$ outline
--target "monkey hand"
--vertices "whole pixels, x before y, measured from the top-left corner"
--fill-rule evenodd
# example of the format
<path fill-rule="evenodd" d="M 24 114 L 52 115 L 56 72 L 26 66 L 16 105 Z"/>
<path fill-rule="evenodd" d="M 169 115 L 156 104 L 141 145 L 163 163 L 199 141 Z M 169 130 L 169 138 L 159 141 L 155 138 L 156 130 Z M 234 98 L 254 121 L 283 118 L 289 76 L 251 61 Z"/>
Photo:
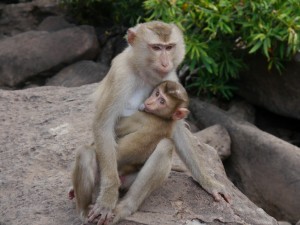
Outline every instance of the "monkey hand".
<path fill-rule="evenodd" d="M 88 217 L 88 222 L 95 223 L 98 225 L 106 225 L 111 223 L 114 218 L 114 214 L 112 213 L 112 209 L 108 207 L 101 206 L 100 204 L 96 203 L 89 212 Z"/>
<path fill-rule="evenodd" d="M 111 223 L 114 218 L 114 214 L 112 213 L 112 209 L 100 206 L 97 202 L 90 211 L 88 215 L 88 222 L 95 223 L 98 225 L 106 225 Z"/>
<path fill-rule="evenodd" d="M 143 103 L 139 106 L 138 110 L 140 111 L 144 111 L 145 109 L 145 104 Z"/>
<path fill-rule="evenodd" d="M 204 183 L 206 184 L 201 184 L 203 188 L 213 196 L 214 200 L 218 202 L 222 200 L 223 198 L 227 203 L 231 204 L 232 203 L 231 196 L 228 192 L 224 185 L 215 180 L 211 180 L 211 177 L 210 180 L 206 182 Z"/>
<path fill-rule="evenodd" d="M 137 210 L 137 206 L 136 209 L 131 202 L 131 205 L 130 202 L 127 198 L 127 200 L 124 200 L 117 204 L 116 208 L 114 210 L 114 217 L 112 225 L 117 223 L 121 220 L 125 218 L 133 213 Z"/>
<path fill-rule="evenodd" d="M 88 217 L 88 221 L 92 223 L 96 223 L 98 225 L 107 225 L 111 223 L 114 218 L 113 209 L 115 208 L 117 200 L 118 200 L 118 188 L 114 194 L 111 190 L 104 192 L 104 195 L 100 195 L 97 199 L 96 203 L 95 204 L 89 212 Z"/>

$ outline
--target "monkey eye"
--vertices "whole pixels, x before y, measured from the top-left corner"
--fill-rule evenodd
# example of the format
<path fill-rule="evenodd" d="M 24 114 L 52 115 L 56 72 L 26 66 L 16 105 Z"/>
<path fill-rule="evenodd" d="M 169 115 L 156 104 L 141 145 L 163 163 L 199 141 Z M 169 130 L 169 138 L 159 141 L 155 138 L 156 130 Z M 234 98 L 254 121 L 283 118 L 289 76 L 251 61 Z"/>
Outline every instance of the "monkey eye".
<path fill-rule="evenodd" d="M 159 91 L 156 91 L 155 94 L 156 97 L 160 96 L 159 95 Z"/>
<path fill-rule="evenodd" d="M 161 48 L 159 45 L 152 45 L 151 47 L 154 51 L 158 51 L 162 49 Z"/>
<path fill-rule="evenodd" d="M 160 104 L 163 105 L 165 104 L 165 99 L 161 98 L 160 100 Z"/>
<path fill-rule="evenodd" d="M 166 50 L 169 51 L 173 49 L 173 45 L 168 45 L 167 47 L 166 45 Z"/>

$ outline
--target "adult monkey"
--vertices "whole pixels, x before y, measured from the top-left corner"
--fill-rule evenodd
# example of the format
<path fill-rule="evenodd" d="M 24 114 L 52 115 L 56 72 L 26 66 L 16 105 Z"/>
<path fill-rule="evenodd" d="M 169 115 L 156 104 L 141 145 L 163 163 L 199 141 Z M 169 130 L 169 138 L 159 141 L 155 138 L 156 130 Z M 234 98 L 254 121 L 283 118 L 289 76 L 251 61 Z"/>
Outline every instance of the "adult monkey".
<path fill-rule="evenodd" d="M 170 80 L 177 81 L 176 69 L 183 59 L 185 54 L 185 47 L 182 33 L 176 25 L 163 23 L 158 21 L 139 24 L 134 27 L 129 29 L 127 33 L 127 40 L 129 45 L 124 51 L 114 58 L 112 65 L 108 73 L 101 83 L 97 91 L 97 95 L 96 112 L 93 124 L 93 130 L 97 160 L 100 171 L 100 193 L 93 208 L 89 211 L 88 220 L 91 221 L 97 220 L 99 225 L 112 220 L 113 216 L 113 209 L 115 209 L 118 199 L 118 191 L 120 183 L 117 167 L 116 152 L 116 143 L 114 131 L 116 123 L 120 117 L 132 115 L 143 101 L 151 92 L 154 87 L 164 80 Z M 199 155 L 199 145 L 196 139 L 184 125 L 184 123 L 179 121 L 176 125 L 174 136 L 174 140 L 177 153 L 185 163 L 192 173 L 195 180 L 197 180 L 205 190 L 212 194 L 215 200 L 219 202 L 223 196 L 226 201 L 230 201 L 230 196 L 226 191 L 224 186 L 209 175 L 201 164 L 202 159 Z M 162 154 L 164 148 L 168 148 L 168 142 L 164 142 L 158 144 L 151 157 L 156 157 L 158 164 L 160 159 L 159 154 Z M 153 173 L 151 179 L 155 179 L 155 176 L 161 175 Z"/>

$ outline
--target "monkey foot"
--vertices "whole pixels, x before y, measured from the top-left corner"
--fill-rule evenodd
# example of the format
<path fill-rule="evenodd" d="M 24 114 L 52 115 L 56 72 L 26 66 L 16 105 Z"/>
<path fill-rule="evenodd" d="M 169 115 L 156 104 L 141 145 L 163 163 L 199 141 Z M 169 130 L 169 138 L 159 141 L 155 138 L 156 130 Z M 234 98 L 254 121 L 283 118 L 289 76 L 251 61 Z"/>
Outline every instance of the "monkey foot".
<path fill-rule="evenodd" d="M 218 202 L 221 201 L 222 197 L 227 203 L 231 204 L 232 203 L 231 196 L 227 193 L 226 192 L 222 193 L 221 193 L 217 191 L 213 191 L 212 194 L 214 198 L 214 200 Z"/>
<path fill-rule="evenodd" d="M 96 204 L 92 206 L 89 206 L 90 210 L 89 214 L 88 215 L 88 222 L 92 223 L 96 223 L 98 225 L 106 225 L 111 224 L 113 220 L 115 215 L 111 212 L 113 211 L 106 208 L 100 207 Z"/>
<path fill-rule="evenodd" d="M 70 200 L 74 199 L 75 197 L 75 193 L 73 187 L 71 187 L 68 194 Z"/>

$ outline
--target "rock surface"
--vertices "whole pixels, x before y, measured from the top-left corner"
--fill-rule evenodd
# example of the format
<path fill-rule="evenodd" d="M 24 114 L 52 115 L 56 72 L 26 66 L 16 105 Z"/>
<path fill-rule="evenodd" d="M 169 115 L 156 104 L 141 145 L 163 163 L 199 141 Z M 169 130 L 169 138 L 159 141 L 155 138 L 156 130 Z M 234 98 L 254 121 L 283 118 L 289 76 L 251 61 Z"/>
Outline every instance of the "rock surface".
<path fill-rule="evenodd" d="M 277 114 L 293 118 L 300 119 L 300 106 L 299 102 L 300 96 L 300 91 L 299 87 L 300 81 L 300 60 L 295 60 L 287 64 L 286 70 L 280 75 L 277 71 L 273 70 L 271 72 L 267 70 L 267 65 L 265 61 L 266 60 L 255 58 L 249 60 L 248 64 L 249 70 L 245 72 L 241 73 L 239 81 L 236 82 L 238 87 L 238 94 L 253 104 L 260 106 Z"/>
<path fill-rule="evenodd" d="M 68 28 L 74 27 L 76 25 L 72 24 L 71 24 L 65 20 L 63 16 L 50 16 L 46 18 L 38 25 L 37 30 L 43 31 L 47 31 L 52 32 Z"/>
<path fill-rule="evenodd" d="M 98 43 L 94 28 L 89 26 L 81 26 L 60 30 L 55 32 L 39 31 L 33 31 L 25 32 L 9 38 L 4 39 L 0 41 L 0 86 L 15 86 L 23 82 L 30 77 L 41 73 L 45 73 L 50 70 L 58 69 L 66 64 L 71 63 L 80 59 L 94 59 L 98 52 Z"/>
<path fill-rule="evenodd" d="M 190 106 L 195 118 L 196 118 L 203 124 L 207 126 L 211 126 L 215 124 L 219 124 L 225 127 L 231 138 L 231 144 L 230 171 L 232 176 L 241 190 L 254 202 L 276 218 L 294 223 L 300 219 L 300 181 L 300 149 L 297 147 L 274 136 L 262 131 L 253 125 L 243 120 L 233 119 L 230 114 L 210 104 L 193 99 L 192 98 Z"/>
<path fill-rule="evenodd" d="M 109 68 L 99 63 L 93 62 L 94 61 L 83 60 L 85 61 L 80 61 L 62 69 L 60 72 L 48 80 L 45 85 L 50 86 L 58 86 L 71 87 L 75 87 L 87 84 L 95 83 L 101 81 L 105 76 Z"/>
<path fill-rule="evenodd" d="M 1 120 L 0 147 L 1 158 L 0 165 L 1 176 L 0 181 L 0 224 L 11 225 L 27 225 L 80 224 L 74 202 L 68 200 L 67 191 L 70 185 L 70 173 L 77 146 L 92 142 L 91 125 L 94 108 L 89 97 L 98 84 L 76 88 L 50 87 L 35 88 L 18 91 L 6 91 L 0 90 L 0 116 Z M 233 198 L 233 204 L 229 205 L 223 201 L 218 203 L 186 174 L 173 172 L 163 186 L 153 193 L 141 207 L 139 211 L 128 218 L 120 224 L 153 224 L 157 225 L 200 224 L 191 220 L 198 219 L 201 223 L 217 225 L 222 224 L 255 224 L 260 225 L 277 224 L 276 220 L 266 214 L 263 210 L 252 203 L 226 178 L 222 164 L 216 152 L 212 147 L 199 150 L 204 160 L 204 164 L 209 167 L 213 175 L 227 186 Z"/>
<path fill-rule="evenodd" d="M 231 152 L 231 140 L 229 135 L 227 131 L 223 126 L 219 125 L 214 125 L 196 133 L 196 136 L 200 141 L 209 145 L 216 149 L 218 154 L 222 161 L 226 159 L 230 156 Z"/>
<path fill-rule="evenodd" d="M 30 31 L 31 30 L 35 30 L 40 22 L 45 18 L 52 15 L 52 16 L 57 15 L 62 15 L 63 11 L 59 4 L 59 1 L 55 0 L 34 0 L 23 3 L 2 5 L 0 1 L 0 10 L 1 14 L 0 19 L 0 39 L 18 34 L 24 32 Z"/>

